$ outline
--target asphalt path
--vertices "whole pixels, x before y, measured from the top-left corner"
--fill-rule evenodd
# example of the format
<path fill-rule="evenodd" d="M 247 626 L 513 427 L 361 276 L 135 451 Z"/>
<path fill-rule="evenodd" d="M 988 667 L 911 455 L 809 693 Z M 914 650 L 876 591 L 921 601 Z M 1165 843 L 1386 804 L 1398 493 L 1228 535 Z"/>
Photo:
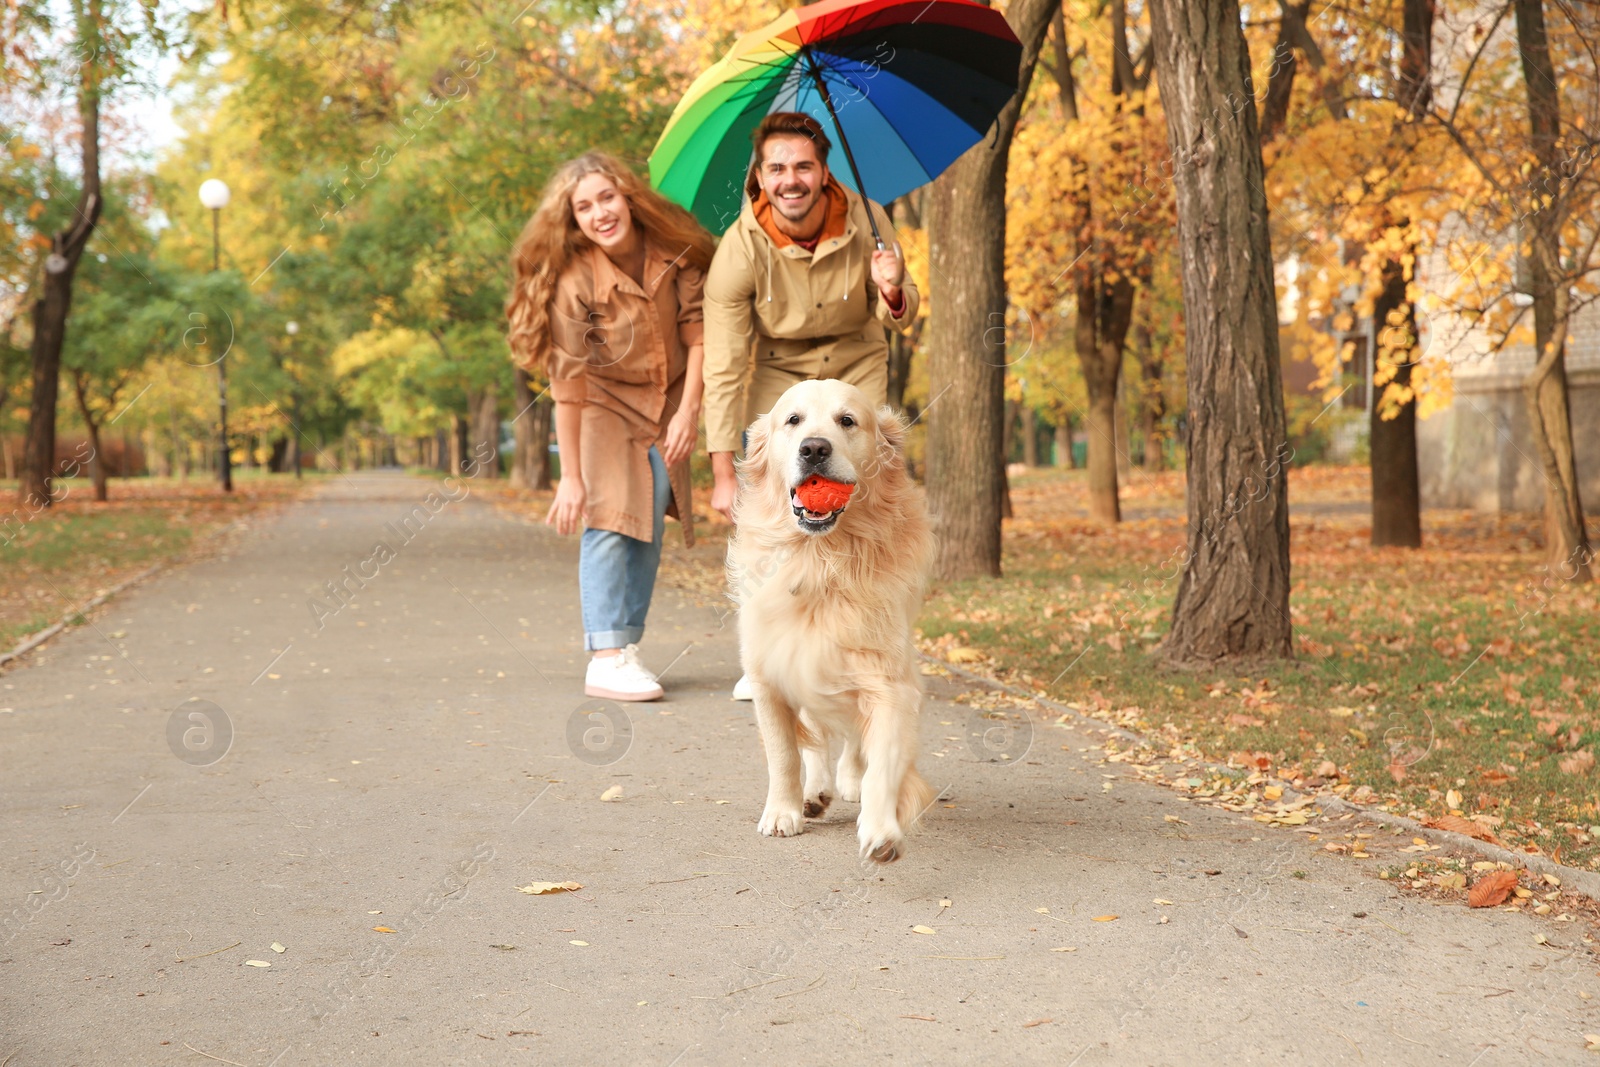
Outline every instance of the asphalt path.
<path fill-rule="evenodd" d="M 668 1065 L 743 1063 L 1353 1064 L 1586 1062 L 1583 1033 L 1600 1031 L 1600 981 L 1581 928 L 1411 899 L 1295 833 L 1192 804 L 1101 761 L 1093 729 L 983 717 L 954 699 L 967 685 L 930 677 L 921 769 L 940 794 L 900 863 L 881 869 L 856 860 L 852 805 L 839 804 L 798 839 L 768 840 L 755 833 L 766 775 L 750 707 L 727 697 L 738 670 L 733 620 L 682 592 L 660 589 L 642 651 L 668 690 L 663 702 L 623 707 L 584 699 L 575 540 L 502 515 L 459 483 L 369 473 L 339 478 L 233 535 L 210 555 L 125 592 L 0 679 L 0 1065 L 522 1063 Z M 582 886 L 540 895 L 518 891 L 541 881 Z"/>

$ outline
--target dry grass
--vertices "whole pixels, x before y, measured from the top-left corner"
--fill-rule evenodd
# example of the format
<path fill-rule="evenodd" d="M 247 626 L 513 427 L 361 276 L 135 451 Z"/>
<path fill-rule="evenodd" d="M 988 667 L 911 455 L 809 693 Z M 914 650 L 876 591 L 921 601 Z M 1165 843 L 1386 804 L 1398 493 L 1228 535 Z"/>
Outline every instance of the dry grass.
<path fill-rule="evenodd" d="M 87 478 L 58 481 L 58 501 L 50 509 L 37 513 L 16 504 L 15 483 L 0 483 L 0 499 L 7 502 L 0 514 L 0 648 L 10 649 L 23 637 L 76 612 L 85 600 L 156 563 L 180 559 L 204 546 L 230 524 L 262 507 L 294 497 L 304 485 L 287 476 L 239 475 L 232 496 L 222 494 L 211 480 L 193 478 L 184 483 L 169 478 L 112 479 L 108 502 L 95 504 Z"/>

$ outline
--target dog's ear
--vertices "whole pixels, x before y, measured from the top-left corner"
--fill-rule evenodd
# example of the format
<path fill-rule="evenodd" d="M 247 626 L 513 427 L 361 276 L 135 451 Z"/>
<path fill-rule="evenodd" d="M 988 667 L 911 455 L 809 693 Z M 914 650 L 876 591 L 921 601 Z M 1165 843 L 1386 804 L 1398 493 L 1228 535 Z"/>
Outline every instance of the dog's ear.
<path fill-rule="evenodd" d="M 880 443 L 896 453 L 903 453 L 907 429 L 902 417 L 890 406 L 884 405 L 876 411 Z"/>
<path fill-rule="evenodd" d="M 903 452 L 906 434 L 906 425 L 898 413 L 891 406 L 885 405 L 878 408 L 875 414 L 877 427 L 876 443 L 870 464 L 875 468 L 874 473 L 895 471 L 904 469 Z"/>

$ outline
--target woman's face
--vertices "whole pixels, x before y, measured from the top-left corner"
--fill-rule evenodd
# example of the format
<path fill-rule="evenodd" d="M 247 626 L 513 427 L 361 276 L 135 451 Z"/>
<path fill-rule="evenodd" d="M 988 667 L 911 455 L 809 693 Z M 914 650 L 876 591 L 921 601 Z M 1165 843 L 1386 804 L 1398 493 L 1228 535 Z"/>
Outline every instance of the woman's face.
<path fill-rule="evenodd" d="M 599 173 L 591 173 L 582 178 L 572 193 L 570 204 L 576 223 L 584 236 L 608 253 L 625 249 L 631 246 L 634 232 L 628 202 L 609 177 Z"/>

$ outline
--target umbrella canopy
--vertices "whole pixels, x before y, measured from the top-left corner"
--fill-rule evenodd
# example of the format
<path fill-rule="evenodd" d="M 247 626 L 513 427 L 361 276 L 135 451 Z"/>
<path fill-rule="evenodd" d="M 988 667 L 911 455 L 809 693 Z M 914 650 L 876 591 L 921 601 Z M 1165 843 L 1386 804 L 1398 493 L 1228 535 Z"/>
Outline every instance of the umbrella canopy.
<path fill-rule="evenodd" d="M 789 12 L 762 29 L 742 37 L 725 57 L 698 77 L 677 106 L 650 158 L 651 181 L 660 192 L 687 208 L 716 233 L 723 233 L 739 213 L 751 151 L 750 134 L 765 115 L 782 110 L 811 114 L 845 152 L 850 173 L 836 172 L 842 182 L 884 204 L 932 180 L 984 135 L 1016 91 L 1021 45 L 1001 14 L 972 0 L 826 0 Z"/>

